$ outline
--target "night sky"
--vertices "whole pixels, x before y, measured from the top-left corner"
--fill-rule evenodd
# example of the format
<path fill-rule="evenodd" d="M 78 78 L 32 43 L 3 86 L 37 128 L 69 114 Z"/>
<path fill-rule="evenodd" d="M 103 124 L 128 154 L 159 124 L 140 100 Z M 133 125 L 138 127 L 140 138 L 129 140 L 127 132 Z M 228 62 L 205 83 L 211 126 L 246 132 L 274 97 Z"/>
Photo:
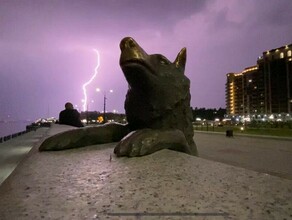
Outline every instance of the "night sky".
<path fill-rule="evenodd" d="M 107 110 L 124 112 L 123 105 L 127 89 L 127 84 L 119 65 L 119 59 L 120 53 L 119 44 L 122 38 L 129 36 L 133 37 L 144 49 L 149 54 L 160 53 L 166 56 L 169 60 L 174 61 L 177 54 L 183 47 L 187 47 L 187 55 L 186 74 L 191 80 L 191 106 L 196 107 L 216 108 L 225 107 L 225 91 L 226 73 L 231 72 L 239 72 L 249 66 L 255 65 L 258 57 L 264 51 L 292 43 L 292 0 L 150 0 L 6 0 L 0 0 L 0 120 L 15 119 L 29 119 L 34 120 L 40 117 L 57 116 L 64 107 L 65 102 L 70 101 L 81 111 L 83 95 L 82 84 L 86 82 L 92 77 L 97 60 L 94 48 L 100 52 L 100 66 L 97 76 L 88 88 L 89 110 L 103 111 L 103 91 L 107 96 Z M 96 92 L 96 87 L 101 88 L 101 92 Z M 109 93 L 109 89 L 113 89 L 114 93 Z"/>

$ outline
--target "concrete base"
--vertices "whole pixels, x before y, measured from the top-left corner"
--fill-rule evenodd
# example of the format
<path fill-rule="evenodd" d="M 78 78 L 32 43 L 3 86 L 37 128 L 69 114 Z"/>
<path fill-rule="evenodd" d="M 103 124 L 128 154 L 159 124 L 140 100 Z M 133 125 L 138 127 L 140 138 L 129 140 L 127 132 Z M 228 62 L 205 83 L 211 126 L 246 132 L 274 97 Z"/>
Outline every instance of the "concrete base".
<path fill-rule="evenodd" d="M 38 219 L 132 219 L 285 219 L 292 219 L 292 181 L 232 166 L 195 157 L 186 154 L 168 150 L 163 150 L 148 156 L 137 158 L 117 158 L 112 154 L 115 144 L 93 145 L 84 148 L 53 152 L 38 152 L 36 145 L 32 150 L 26 160 L 19 165 L 14 172 L 0 187 L 0 214 L 2 220 L 19 219 L 25 220 Z M 63 130 L 54 126 L 51 130 L 51 134 Z"/>

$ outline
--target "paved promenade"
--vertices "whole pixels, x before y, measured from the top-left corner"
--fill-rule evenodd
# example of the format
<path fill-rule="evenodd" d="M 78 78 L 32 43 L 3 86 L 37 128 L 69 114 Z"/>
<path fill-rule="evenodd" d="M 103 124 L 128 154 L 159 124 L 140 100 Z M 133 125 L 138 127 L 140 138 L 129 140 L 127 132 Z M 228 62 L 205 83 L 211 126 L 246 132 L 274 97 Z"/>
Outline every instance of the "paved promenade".
<path fill-rule="evenodd" d="M 33 146 L 39 142 L 44 135 L 48 132 L 49 128 L 41 128 L 34 131 L 32 131 L 28 133 L 22 135 L 16 138 L 11 139 L 8 141 L 1 143 L 0 144 L 0 185 L 13 171 L 16 167 L 26 156 Z"/>
<path fill-rule="evenodd" d="M 234 138 L 228 138 L 223 134 L 208 132 L 195 132 L 194 138 L 197 144 L 200 156 L 202 158 L 220 162 L 240 167 L 285 178 L 292 180 L 292 139 L 286 138 L 277 138 L 253 136 L 234 135 Z"/>
<path fill-rule="evenodd" d="M 38 144 L 34 147 L 6 181 L 0 186 L 0 212 L 1 220 L 19 219 L 23 220 L 40 219 L 80 220 L 97 219 L 217 219 L 292 219 L 292 180 L 276 177 L 271 175 L 208 160 L 169 150 L 163 150 L 150 155 L 138 158 L 117 158 L 112 154 L 115 144 L 94 145 L 83 148 L 54 152 L 37 152 Z M 48 134 L 56 133 L 70 128 L 54 126 Z M 198 141 L 199 149 L 203 147 L 203 139 Z"/>

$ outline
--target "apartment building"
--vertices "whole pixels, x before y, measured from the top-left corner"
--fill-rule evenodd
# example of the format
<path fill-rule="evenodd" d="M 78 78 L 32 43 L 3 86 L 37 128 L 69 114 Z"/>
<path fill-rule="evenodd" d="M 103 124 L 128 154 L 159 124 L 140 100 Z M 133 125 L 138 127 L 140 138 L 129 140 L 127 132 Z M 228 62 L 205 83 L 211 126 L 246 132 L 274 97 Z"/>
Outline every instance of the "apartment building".
<path fill-rule="evenodd" d="M 236 73 L 227 73 L 226 92 L 226 104 L 227 114 L 232 115 L 239 115 L 243 116 L 248 115 L 255 115 L 278 114 L 284 113 L 291 114 L 292 108 L 292 44 L 263 52 L 262 56 L 259 57 L 257 61 L 257 65 L 245 68 L 242 72 Z"/>

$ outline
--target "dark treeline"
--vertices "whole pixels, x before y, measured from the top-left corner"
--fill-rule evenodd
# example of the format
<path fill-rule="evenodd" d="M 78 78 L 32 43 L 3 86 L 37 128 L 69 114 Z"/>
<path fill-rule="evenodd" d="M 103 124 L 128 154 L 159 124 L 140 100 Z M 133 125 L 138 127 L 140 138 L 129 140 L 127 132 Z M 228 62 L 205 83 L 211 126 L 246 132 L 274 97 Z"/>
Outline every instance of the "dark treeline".
<path fill-rule="evenodd" d="M 203 121 L 203 119 L 210 120 L 214 120 L 215 118 L 219 118 L 221 120 L 223 119 L 225 114 L 226 114 L 226 109 L 221 108 L 217 109 L 213 108 L 209 109 L 203 108 L 199 108 L 195 107 L 197 108 L 192 109 L 193 117 L 194 122 L 196 119 L 197 118 L 201 118 Z"/>
<path fill-rule="evenodd" d="M 120 114 L 116 113 L 108 112 L 105 114 L 102 113 L 97 111 L 87 111 L 89 112 L 84 111 L 86 112 L 81 112 L 80 116 L 81 120 L 86 119 L 89 121 L 96 120 L 101 116 L 104 117 L 105 115 L 106 119 L 102 119 L 107 121 L 110 120 L 114 120 L 115 122 L 124 123 L 126 118 L 125 114 Z"/>

